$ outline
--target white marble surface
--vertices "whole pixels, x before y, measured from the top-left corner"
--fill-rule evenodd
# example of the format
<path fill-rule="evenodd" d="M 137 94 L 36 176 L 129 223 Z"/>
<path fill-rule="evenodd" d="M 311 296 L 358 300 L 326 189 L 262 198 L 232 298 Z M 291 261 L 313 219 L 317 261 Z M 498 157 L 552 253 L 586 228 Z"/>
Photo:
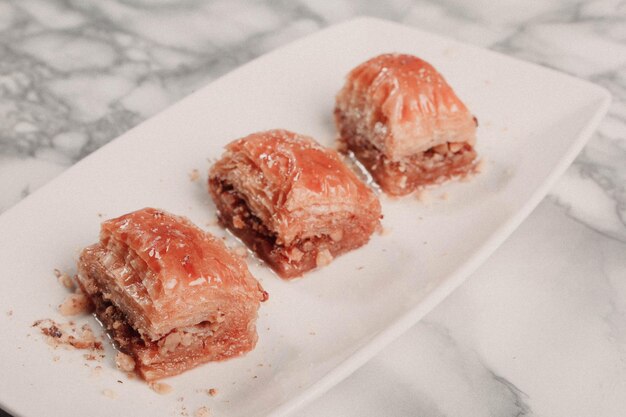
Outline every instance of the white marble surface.
<path fill-rule="evenodd" d="M 446 1 L 377 0 L 300 1 L 98 0 L 0 0 L 0 211 L 5 210 L 92 151 L 173 102 L 250 59 L 328 25 L 358 15 L 371 15 L 401 22 L 545 65 L 601 84 L 612 92 L 614 101 L 609 114 L 585 150 L 534 213 L 468 282 L 410 331 L 347 380 L 297 414 L 303 416 L 465 416 L 522 416 L 613 417 L 626 415 L 626 2 L 617 0 L 575 1 L 560 0 Z"/>

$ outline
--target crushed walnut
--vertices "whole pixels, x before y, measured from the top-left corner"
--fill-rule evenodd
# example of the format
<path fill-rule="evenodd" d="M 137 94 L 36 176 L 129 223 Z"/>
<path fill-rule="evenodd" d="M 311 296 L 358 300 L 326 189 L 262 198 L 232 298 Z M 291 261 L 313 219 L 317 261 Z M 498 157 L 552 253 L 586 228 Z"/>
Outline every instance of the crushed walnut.
<path fill-rule="evenodd" d="M 148 384 L 151 389 L 159 394 L 164 395 L 168 394 L 173 391 L 173 387 L 165 383 L 153 382 L 151 382 Z"/>
<path fill-rule="evenodd" d="M 159 353 L 162 355 L 166 355 L 170 352 L 174 351 L 182 341 L 182 335 L 178 332 L 174 331 L 168 335 L 164 338 L 163 338 L 158 341 L 159 349 Z"/>
<path fill-rule="evenodd" d="M 320 251 L 318 251 L 316 258 L 316 263 L 317 267 L 322 267 L 327 265 L 331 263 L 333 259 L 332 255 L 328 249 L 324 249 Z"/>
<path fill-rule="evenodd" d="M 451 152 L 456 153 L 463 149 L 463 148 L 465 145 L 465 143 L 461 142 L 450 142 L 448 145 L 449 148 Z"/>
<path fill-rule="evenodd" d="M 242 229 L 245 227 L 245 223 L 241 218 L 239 215 L 235 215 L 232 219 L 233 226 L 237 229 Z"/>
<path fill-rule="evenodd" d="M 119 369 L 125 372 L 130 372 L 134 370 L 136 365 L 134 359 L 130 356 L 122 352 L 117 352 L 115 360 L 116 366 Z"/>
<path fill-rule="evenodd" d="M 290 262 L 294 262 L 292 261 L 298 262 L 303 258 L 304 254 L 304 252 L 303 252 L 296 247 L 294 247 L 291 249 L 286 253 L 288 258 Z"/>
<path fill-rule="evenodd" d="M 59 305 L 59 309 L 60 313 L 64 316 L 72 316 L 84 313 L 88 311 L 90 307 L 90 301 L 84 294 L 80 293 L 72 293 L 74 294 L 69 294 L 61 305 Z"/>
<path fill-rule="evenodd" d="M 338 242 L 342 240 L 343 236 L 343 230 L 339 229 L 340 230 L 335 230 L 330 233 L 330 237 L 334 242 Z"/>
<path fill-rule="evenodd" d="M 212 396 L 210 397 L 214 397 L 218 394 L 218 390 L 215 388 L 210 388 L 208 391 L 208 395 Z"/>

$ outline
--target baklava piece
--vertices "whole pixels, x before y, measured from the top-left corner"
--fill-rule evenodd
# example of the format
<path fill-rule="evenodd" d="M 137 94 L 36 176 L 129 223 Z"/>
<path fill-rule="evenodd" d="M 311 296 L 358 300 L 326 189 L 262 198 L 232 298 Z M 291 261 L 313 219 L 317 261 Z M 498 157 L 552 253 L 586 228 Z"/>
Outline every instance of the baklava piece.
<path fill-rule="evenodd" d="M 250 135 L 229 144 L 224 155 L 211 169 L 209 175 L 209 191 L 217 206 L 219 220 L 283 278 L 297 277 L 310 270 L 330 263 L 336 256 L 364 245 L 379 225 L 381 214 L 380 204 L 375 194 L 343 163 L 339 154 L 318 144 L 311 138 L 283 130 L 271 130 Z"/>
<path fill-rule="evenodd" d="M 462 177 L 473 171 L 476 158 L 475 145 L 477 121 L 438 72 L 428 63 L 414 56 L 398 54 L 384 54 L 371 59 L 352 70 L 348 75 L 345 85 L 336 97 L 335 118 L 343 148 L 353 152 L 355 156 L 370 172 L 383 191 L 394 196 L 406 195 L 425 185 L 439 183 L 454 177 Z"/>
<path fill-rule="evenodd" d="M 248 270 L 244 262 L 228 250 L 222 241 L 204 232 L 184 218 L 151 208 L 146 208 L 102 223 L 99 243 L 85 248 L 80 255 L 77 278 L 81 289 L 92 300 L 97 318 L 103 323 L 119 350 L 132 358 L 140 375 L 147 381 L 178 374 L 207 361 L 216 361 L 240 355 L 253 349 L 257 340 L 255 323 L 260 302 L 267 299 L 267 295 Z"/>

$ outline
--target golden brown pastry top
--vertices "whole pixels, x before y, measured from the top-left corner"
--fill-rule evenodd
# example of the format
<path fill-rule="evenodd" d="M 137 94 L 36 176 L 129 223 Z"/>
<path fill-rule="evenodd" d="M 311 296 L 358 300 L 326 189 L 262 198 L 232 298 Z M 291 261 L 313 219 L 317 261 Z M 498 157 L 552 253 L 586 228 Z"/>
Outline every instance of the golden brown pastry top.
<path fill-rule="evenodd" d="M 140 307 L 152 333 L 156 333 L 183 325 L 192 325 L 201 321 L 217 308 L 232 300 L 236 302 L 253 302 L 264 301 L 267 295 L 250 273 L 244 261 L 229 251 L 222 240 L 202 231 L 186 219 L 152 208 L 145 208 L 104 222 L 101 226 L 100 246 L 126 258 L 126 264 L 121 268 L 133 270 L 118 274 L 124 282 L 117 283 Z"/>
<path fill-rule="evenodd" d="M 472 115 L 438 71 L 430 64 L 414 56 L 403 54 L 383 54 L 360 64 L 349 73 L 344 88 L 337 94 L 336 107 L 349 117 L 360 120 L 364 119 L 368 132 L 364 135 L 370 138 L 375 146 L 390 158 L 396 160 L 420 152 L 425 151 L 437 145 L 448 142 L 468 142 L 473 145 L 475 141 L 476 123 Z"/>
<path fill-rule="evenodd" d="M 277 243 L 288 245 L 294 240 L 332 232 L 337 221 L 353 217 L 377 222 L 380 216 L 380 204 L 375 194 L 345 165 L 337 152 L 323 147 L 311 138 L 285 130 L 271 130 L 252 134 L 227 145 L 225 154 L 211 169 L 210 178 L 216 178 L 233 186 L 245 201 L 254 214 L 277 236 Z"/>

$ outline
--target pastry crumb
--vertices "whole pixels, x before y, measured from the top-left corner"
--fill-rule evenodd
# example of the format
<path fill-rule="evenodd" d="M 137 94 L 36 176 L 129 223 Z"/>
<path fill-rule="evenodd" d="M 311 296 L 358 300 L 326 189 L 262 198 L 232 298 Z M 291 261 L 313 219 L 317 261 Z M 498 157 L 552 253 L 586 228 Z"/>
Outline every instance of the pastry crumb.
<path fill-rule="evenodd" d="M 155 382 L 151 382 L 150 381 L 149 386 L 151 389 L 159 394 L 164 395 L 171 393 L 173 391 L 173 387 L 168 384 L 164 383 Z"/>
<path fill-rule="evenodd" d="M 241 245 L 237 245 L 233 250 L 236 255 L 244 259 L 248 257 L 248 252 L 246 247 Z"/>
<path fill-rule="evenodd" d="M 134 359 L 130 356 L 122 352 L 117 352 L 115 360 L 116 366 L 119 369 L 126 372 L 132 372 L 135 368 L 135 363 Z"/>
<path fill-rule="evenodd" d="M 13 316 L 13 310 L 8 310 L 6 313 L 6 315 L 10 317 Z"/>
<path fill-rule="evenodd" d="M 83 358 L 88 361 L 99 361 L 104 358 L 104 355 L 96 355 L 92 353 L 88 353 L 83 355 Z"/>
<path fill-rule="evenodd" d="M 438 197 L 442 200 L 447 201 L 448 201 L 450 197 L 449 193 L 447 192 L 445 192 L 443 193 Z"/>
<path fill-rule="evenodd" d="M 58 355 L 54 355 L 53 358 L 53 362 L 58 362 L 60 360 L 60 356 Z"/>
<path fill-rule="evenodd" d="M 60 313 L 64 316 L 72 316 L 84 313 L 88 311 L 90 304 L 89 300 L 84 294 L 80 293 L 72 293 L 74 294 L 69 294 L 61 305 L 59 305 L 59 309 Z"/>
<path fill-rule="evenodd" d="M 415 196 L 417 200 L 423 203 L 426 203 L 430 202 L 431 198 L 430 193 L 428 190 L 424 189 L 420 189 L 415 192 Z"/>
<path fill-rule="evenodd" d="M 59 283 L 63 285 L 64 287 L 68 289 L 73 290 L 75 286 L 74 283 L 69 274 L 61 272 L 59 269 L 54 269 L 54 273 Z"/>
<path fill-rule="evenodd" d="M 212 396 L 213 397 L 217 396 L 218 392 L 219 391 L 215 388 L 210 388 L 208 391 L 208 395 Z"/>
<path fill-rule="evenodd" d="M 199 170 L 197 169 L 192 169 L 190 173 L 189 172 L 189 177 L 190 181 L 195 182 L 199 180 L 200 176 Z"/>
<path fill-rule="evenodd" d="M 217 226 L 219 223 L 217 217 L 212 217 L 206 224 L 206 226 L 211 227 Z"/>
<path fill-rule="evenodd" d="M 117 396 L 116 392 L 110 389 L 104 389 L 102 392 L 102 394 L 106 397 L 111 399 L 115 399 Z"/>
<path fill-rule="evenodd" d="M 194 414 L 194 417 L 208 417 L 210 416 L 210 412 L 208 408 L 204 406 L 196 410 Z"/>
<path fill-rule="evenodd" d="M 478 173 L 483 173 L 486 167 L 486 162 L 485 158 L 481 158 L 477 163 L 474 169 L 474 172 L 478 174 Z"/>
<path fill-rule="evenodd" d="M 379 230 L 379 235 L 382 236 L 387 236 L 391 234 L 392 230 L 391 228 L 387 227 L 383 227 L 381 226 Z"/>

